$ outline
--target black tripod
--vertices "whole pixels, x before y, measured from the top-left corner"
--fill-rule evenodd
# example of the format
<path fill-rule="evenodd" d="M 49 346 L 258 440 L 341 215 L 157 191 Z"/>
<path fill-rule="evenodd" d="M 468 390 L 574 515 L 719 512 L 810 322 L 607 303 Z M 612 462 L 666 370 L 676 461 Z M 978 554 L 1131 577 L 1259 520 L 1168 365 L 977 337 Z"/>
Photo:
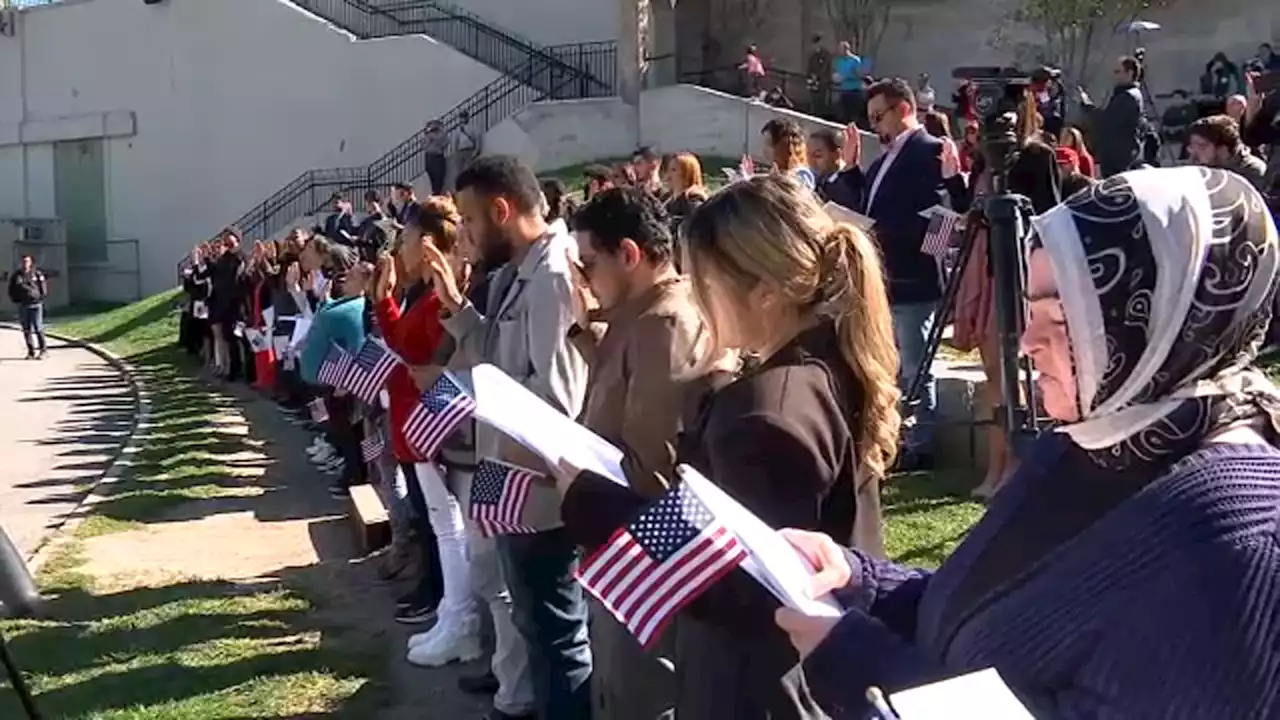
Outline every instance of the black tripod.
<path fill-rule="evenodd" d="M 0 527 L 0 618 L 32 617 L 38 615 L 43 602 L 20 554 L 5 532 Z M 29 720 L 41 720 L 42 716 L 38 710 L 29 688 L 9 650 L 7 640 L 0 632 L 0 662 L 4 665 L 11 687 L 18 698 Z"/>
<path fill-rule="evenodd" d="M 992 176 L 992 194 L 984 200 L 982 214 L 988 227 L 988 269 L 992 277 L 1001 369 L 1000 378 L 988 378 L 988 382 L 999 382 L 1002 401 L 992 422 L 999 423 L 1009 438 L 1011 448 L 1018 448 L 1018 441 L 1037 432 L 1035 389 L 1030 365 L 1019 357 L 1018 346 L 1023 324 L 1023 311 L 1025 220 L 1031 213 L 1030 200 L 1008 192 L 1008 172 L 1016 156 L 1017 141 L 1012 122 L 1002 116 L 983 120 L 982 150 Z M 932 365 L 942 341 L 947 318 L 954 312 L 965 270 L 971 261 L 976 241 L 978 224 L 971 215 L 952 270 L 948 278 L 921 362 L 916 369 L 912 383 L 903 400 L 908 408 L 917 401 L 924 389 L 926 374 Z"/>

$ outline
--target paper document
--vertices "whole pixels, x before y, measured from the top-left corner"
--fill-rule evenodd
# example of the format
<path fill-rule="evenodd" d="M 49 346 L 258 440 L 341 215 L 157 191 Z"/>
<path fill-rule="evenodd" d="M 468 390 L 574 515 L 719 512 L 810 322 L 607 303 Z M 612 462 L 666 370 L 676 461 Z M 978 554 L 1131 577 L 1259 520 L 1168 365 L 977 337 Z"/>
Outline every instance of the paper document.
<path fill-rule="evenodd" d="M 465 383 L 469 378 L 476 405 L 474 418 L 496 429 L 539 456 L 553 468 L 563 459 L 583 469 L 593 471 L 622 485 L 628 484 L 622 468 L 623 453 L 604 439 L 574 421 L 525 388 L 501 370 L 491 364 L 480 364 L 458 378 Z"/>
<path fill-rule="evenodd" d="M 792 546 L 774 530 L 692 467 L 683 464 L 677 469 L 681 478 L 715 516 L 717 520 L 735 534 L 751 555 L 741 566 L 786 606 L 814 617 L 838 617 L 843 613 L 840 604 L 830 595 L 815 599 L 809 596 L 809 588 L 814 571 Z"/>
<path fill-rule="evenodd" d="M 1033 720 L 1033 716 L 1011 691 L 994 668 L 988 669 L 900 692 L 890 696 L 890 702 L 902 720 Z"/>
<path fill-rule="evenodd" d="M 745 176 L 738 170 L 726 167 L 722 168 L 722 172 L 725 177 L 727 182 L 731 184 L 743 179 Z"/>
<path fill-rule="evenodd" d="M 827 202 L 823 208 L 827 215 L 837 222 L 851 224 L 865 232 L 871 231 L 875 225 L 875 221 L 871 218 L 834 202 Z"/>
<path fill-rule="evenodd" d="M 960 217 L 962 214 L 955 211 L 940 204 L 936 204 L 919 212 L 918 215 L 926 219 L 931 219 L 936 215 L 941 215 L 944 217 Z"/>
<path fill-rule="evenodd" d="M 289 347 L 295 351 L 303 345 L 312 323 L 311 317 L 299 317 L 295 322 L 292 334 L 289 341 Z"/>
<path fill-rule="evenodd" d="M 255 328 L 245 327 L 243 332 L 245 338 L 250 345 L 253 352 L 258 353 L 265 352 L 271 349 L 271 340 L 262 330 Z"/>

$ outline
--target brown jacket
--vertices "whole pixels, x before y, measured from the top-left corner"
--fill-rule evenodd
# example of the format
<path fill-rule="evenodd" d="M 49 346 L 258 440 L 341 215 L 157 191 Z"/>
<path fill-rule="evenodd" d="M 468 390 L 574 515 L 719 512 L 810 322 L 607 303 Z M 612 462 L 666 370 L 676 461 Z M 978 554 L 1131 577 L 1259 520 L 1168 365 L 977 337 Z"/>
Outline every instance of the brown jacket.
<path fill-rule="evenodd" d="M 588 390 L 581 423 L 618 447 L 627 449 L 635 471 L 628 478 L 635 490 L 649 497 L 656 497 L 666 490 L 665 478 L 672 476 L 673 460 L 669 447 L 678 434 L 684 403 L 684 380 L 698 364 L 698 341 L 704 327 L 693 302 L 688 279 L 676 278 L 664 282 L 610 313 L 608 328 L 597 343 L 589 332 L 580 334 L 577 341 L 591 363 Z"/>

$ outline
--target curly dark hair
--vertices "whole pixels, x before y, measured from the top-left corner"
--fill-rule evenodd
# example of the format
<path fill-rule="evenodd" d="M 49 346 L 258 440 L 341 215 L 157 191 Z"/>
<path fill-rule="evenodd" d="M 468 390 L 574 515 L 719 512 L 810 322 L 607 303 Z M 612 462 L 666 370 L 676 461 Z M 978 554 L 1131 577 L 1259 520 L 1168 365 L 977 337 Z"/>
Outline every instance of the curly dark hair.
<path fill-rule="evenodd" d="M 590 233 L 591 243 L 601 251 L 613 254 L 617 253 L 624 239 L 629 239 L 639 247 L 649 261 L 658 264 L 668 262 L 673 256 L 673 242 L 669 219 L 661 201 L 649 192 L 634 187 L 611 188 L 596 195 L 577 212 L 573 219 L 574 230 Z"/>

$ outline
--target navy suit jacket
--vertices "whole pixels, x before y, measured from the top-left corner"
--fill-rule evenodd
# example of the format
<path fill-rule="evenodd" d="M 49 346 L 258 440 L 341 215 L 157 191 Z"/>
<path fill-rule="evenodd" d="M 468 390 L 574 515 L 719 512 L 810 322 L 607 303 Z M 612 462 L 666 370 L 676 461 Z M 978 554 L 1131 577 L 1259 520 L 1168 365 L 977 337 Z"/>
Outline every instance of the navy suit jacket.
<path fill-rule="evenodd" d="M 884 170 L 888 149 L 864 172 L 858 167 L 845 169 L 833 182 L 841 187 L 831 193 L 857 202 L 849 208 L 875 219 L 874 234 L 884 261 L 890 299 L 895 304 L 934 302 L 942 296 L 935 259 L 919 251 L 929 221 L 919 215 L 921 211 L 938 204 L 947 204 L 949 182 L 944 182 L 942 175 L 942 142 L 921 129 L 911 134 L 888 169 Z M 871 203 L 870 191 L 880 172 L 887 172 Z M 963 179 L 952 178 L 963 186 Z"/>

